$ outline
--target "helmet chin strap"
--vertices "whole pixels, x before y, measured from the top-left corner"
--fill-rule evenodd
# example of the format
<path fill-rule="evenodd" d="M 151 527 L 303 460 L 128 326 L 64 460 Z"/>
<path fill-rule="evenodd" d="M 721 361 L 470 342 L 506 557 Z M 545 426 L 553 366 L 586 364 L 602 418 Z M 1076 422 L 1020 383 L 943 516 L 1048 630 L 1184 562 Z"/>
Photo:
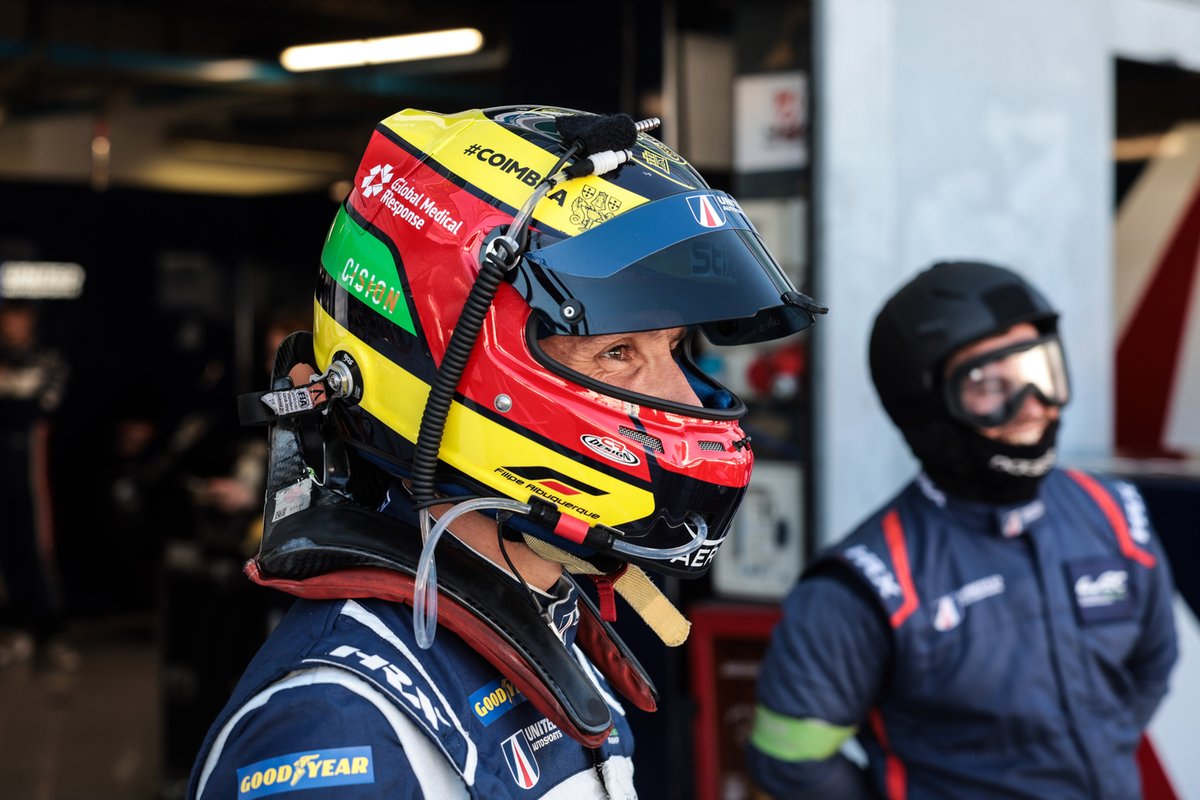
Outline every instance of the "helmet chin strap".
<path fill-rule="evenodd" d="M 691 624 L 640 568 L 628 563 L 616 576 L 605 579 L 606 574 L 593 565 L 564 550 L 528 534 L 523 534 L 524 541 L 537 555 L 547 560 L 561 564 L 572 574 L 587 575 L 595 581 L 600 595 L 602 615 L 607 605 L 605 593 L 613 591 L 621 595 L 641 618 L 667 646 L 674 647 L 684 644 L 688 636 Z M 615 619 L 615 607 L 611 616 Z"/>

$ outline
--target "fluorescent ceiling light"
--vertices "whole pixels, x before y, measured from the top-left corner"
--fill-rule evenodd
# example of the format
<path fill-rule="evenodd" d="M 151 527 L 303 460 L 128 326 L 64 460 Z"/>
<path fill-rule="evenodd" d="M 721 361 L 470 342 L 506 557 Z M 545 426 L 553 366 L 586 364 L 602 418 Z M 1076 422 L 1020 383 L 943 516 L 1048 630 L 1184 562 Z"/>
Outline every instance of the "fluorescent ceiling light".
<path fill-rule="evenodd" d="M 72 262 L 0 261 L 0 297 L 7 298 L 40 299 L 75 299 L 81 295 L 85 278 L 85 271 L 81 265 Z"/>
<path fill-rule="evenodd" d="M 170 153 L 181 158 L 195 161 L 245 165 L 262 168 L 334 173 L 343 172 L 349 167 L 343 154 L 306 149 L 258 145 L 177 137 L 169 142 Z"/>
<path fill-rule="evenodd" d="M 455 29 L 368 39 L 295 46 L 285 49 L 280 56 L 281 65 L 289 71 L 297 72 L 359 66 L 472 54 L 479 51 L 483 44 L 483 36 L 479 30 L 472 28 Z"/>
<path fill-rule="evenodd" d="M 225 59 L 221 60 L 215 60 L 202 64 L 198 69 L 199 76 L 203 79 L 215 82 L 236 82 L 247 81 L 259 76 L 258 62 L 251 59 Z"/>

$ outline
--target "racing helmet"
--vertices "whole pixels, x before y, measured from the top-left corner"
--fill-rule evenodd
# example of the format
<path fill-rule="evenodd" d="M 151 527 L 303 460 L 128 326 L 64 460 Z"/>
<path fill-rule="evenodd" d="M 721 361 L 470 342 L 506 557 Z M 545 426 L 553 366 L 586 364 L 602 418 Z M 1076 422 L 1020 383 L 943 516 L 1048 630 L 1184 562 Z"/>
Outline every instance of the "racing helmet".
<path fill-rule="evenodd" d="M 737 397 L 695 367 L 685 347 L 677 358 L 703 406 L 680 405 L 596 382 L 552 360 L 537 343 L 543 336 L 623 333 L 682 326 L 700 331 L 714 346 L 765 341 L 808 327 L 823 308 L 795 290 L 734 198 L 710 188 L 688 162 L 630 120 L 589 116 L 561 108 L 515 106 L 443 114 L 407 109 L 380 122 L 370 140 L 350 192 L 335 216 L 323 250 L 314 307 L 314 350 L 321 374 L 338 376 L 329 414 L 338 438 L 392 476 L 409 477 L 431 471 L 437 494 L 509 498 L 535 507 L 534 528 L 586 555 L 605 554 L 686 578 L 705 573 L 750 478 L 753 455 L 738 421 L 746 409 Z M 628 139 L 613 145 L 616 130 L 628 130 Z"/>
<path fill-rule="evenodd" d="M 991 427 L 1008 421 L 1030 393 L 1036 393 L 1045 404 L 1064 405 L 1069 397 L 1065 363 L 1057 333 L 1058 313 L 1032 285 L 1008 268 L 980 262 L 937 262 L 898 290 L 879 311 L 870 336 L 869 357 L 872 378 L 885 410 L 902 430 L 927 417 L 946 415 L 967 427 Z M 1003 333 L 1018 323 L 1032 323 L 1041 337 L 984 354 L 955 366 L 950 375 L 942 375 L 950 357 L 969 344 Z"/>

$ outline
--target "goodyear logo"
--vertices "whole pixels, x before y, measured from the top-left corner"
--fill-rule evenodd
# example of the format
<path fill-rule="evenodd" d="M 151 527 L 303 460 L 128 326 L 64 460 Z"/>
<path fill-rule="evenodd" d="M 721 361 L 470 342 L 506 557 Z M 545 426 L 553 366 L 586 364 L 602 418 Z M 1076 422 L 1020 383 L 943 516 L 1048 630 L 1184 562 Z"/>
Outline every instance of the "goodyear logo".
<path fill-rule="evenodd" d="M 248 800 L 288 791 L 355 784 L 374 783 L 372 752 L 371 746 L 362 746 L 298 752 L 262 761 L 237 769 L 238 800 Z"/>
<path fill-rule="evenodd" d="M 476 716 L 484 725 L 488 726 L 513 708 L 525 702 L 528 698 L 506 678 L 500 678 L 483 686 L 469 697 L 470 704 Z"/>

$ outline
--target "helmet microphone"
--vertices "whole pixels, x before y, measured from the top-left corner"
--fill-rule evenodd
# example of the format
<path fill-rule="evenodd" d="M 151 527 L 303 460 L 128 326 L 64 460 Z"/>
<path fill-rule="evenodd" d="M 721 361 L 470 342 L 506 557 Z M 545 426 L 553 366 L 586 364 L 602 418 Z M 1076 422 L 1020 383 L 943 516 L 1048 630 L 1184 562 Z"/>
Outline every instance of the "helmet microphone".
<path fill-rule="evenodd" d="M 555 126 L 565 141 L 570 141 L 584 157 L 604 151 L 629 149 L 633 147 L 638 133 L 652 128 L 639 128 L 629 115 L 625 114 L 605 115 L 565 115 L 555 118 Z M 651 121 L 647 120 L 639 124 L 646 125 Z"/>

